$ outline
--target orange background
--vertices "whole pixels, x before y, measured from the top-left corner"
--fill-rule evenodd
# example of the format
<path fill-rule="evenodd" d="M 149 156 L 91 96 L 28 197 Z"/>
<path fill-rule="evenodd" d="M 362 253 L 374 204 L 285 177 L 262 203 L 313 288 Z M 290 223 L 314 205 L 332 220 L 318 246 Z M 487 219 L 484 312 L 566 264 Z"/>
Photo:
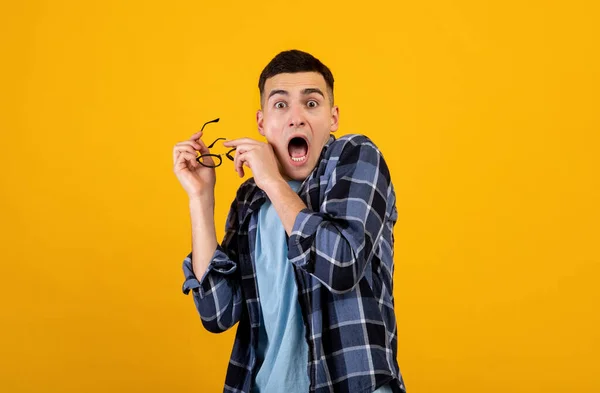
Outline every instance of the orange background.
<path fill-rule="evenodd" d="M 4 392 L 221 392 L 235 329 L 217 336 L 203 330 L 191 297 L 183 296 L 181 263 L 192 245 L 187 198 L 172 172 L 172 146 L 197 131 L 204 122 L 220 116 L 221 122 L 206 129 L 214 137 L 259 136 L 255 124 L 260 70 L 280 50 L 296 48 L 312 52 L 334 71 L 341 134 L 366 133 L 380 146 L 390 166 L 398 197 L 395 292 L 399 332 L 399 362 L 409 393 L 600 392 L 598 292 L 600 220 L 598 5 L 592 1 L 496 1 L 439 0 L 424 2 L 386 2 L 350 5 L 346 2 L 251 3 L 237 2 L 43 1 L 5 2 L 0 10 L 1 251 L 0 390 Z M 216 224 L 220 239 L 227 209 L 240 180 L 227 162 L 218 170 Z"/>

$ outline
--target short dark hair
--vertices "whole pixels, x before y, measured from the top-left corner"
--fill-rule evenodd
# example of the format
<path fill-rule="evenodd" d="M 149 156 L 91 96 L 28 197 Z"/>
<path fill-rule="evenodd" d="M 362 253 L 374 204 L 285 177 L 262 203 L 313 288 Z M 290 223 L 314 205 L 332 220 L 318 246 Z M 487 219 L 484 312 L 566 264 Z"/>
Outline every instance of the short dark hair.
<path fill-rule="evenodd" d="M 265 84 L 267 79 L 281 73 L 316 72 L 320 73 L 323 77 L 329 90 L 331 105 L 333 105 L 333 95 L 334 79 L 330 69 L 319 60 L 309 53 L 294 49 L 281 52 L 275 56 L 263 70 L 260 76 L 258 84 L 261 102 L 263 97 Z"/>

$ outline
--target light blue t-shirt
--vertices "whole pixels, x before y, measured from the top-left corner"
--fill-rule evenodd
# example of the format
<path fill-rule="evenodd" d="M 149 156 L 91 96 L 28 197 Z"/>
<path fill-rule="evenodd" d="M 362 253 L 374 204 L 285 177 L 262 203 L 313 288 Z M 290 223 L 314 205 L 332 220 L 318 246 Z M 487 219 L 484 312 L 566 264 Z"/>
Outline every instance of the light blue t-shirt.
<path fill-rule="evenodd" d="M 305 328 L 302 317 L 292 263 L 287 258 L 288 249 L 285 229 L 272 203 L 267 199 L 260 209 L 256 237 L 256 276 L 261 309 L 262 311 L 257 352 L 257 364 L 258 370 L 252 388 L 252 393 L 305 393 L 309 391 L 309 380 L 307 372 L 308 360 L 308 347 L 305 336 Z M 385 386 L 378 389 L 373 393 L 392 393 L 391 387 Z M 296 192 L 301 183 L 297 181 L 287 181 L 291 188 Z"/>
<path fill-rule="evenodd" d="M 257 365 L 259 369 L 252 389 L 252 393 L 306 393 L 309 389 L 309 380 L 307 372 L 308 360 L 308 347 L 305 337 L 305 329 L 298 300 L 298 294 L 292 265 L 287 258 L 287 246 L 285 229 L 272 203 L 268 200 L 260 207 L 256 239 L 256 276 L 262 315 L 257 354 Z M 298 189 L 300 182 L 288 182 L 294 190 Z"/>

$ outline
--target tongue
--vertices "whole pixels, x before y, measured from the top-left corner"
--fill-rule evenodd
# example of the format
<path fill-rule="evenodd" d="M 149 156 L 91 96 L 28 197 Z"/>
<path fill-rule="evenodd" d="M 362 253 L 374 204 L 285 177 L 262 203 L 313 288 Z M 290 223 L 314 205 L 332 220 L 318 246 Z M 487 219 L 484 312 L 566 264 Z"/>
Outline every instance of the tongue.
<path fill-rule="evenodd" d="M 288 150 L 291 157 L 298 158 L 305 156 L 307 153 L 307 146 L 304 144 L 290 144 Z"/>

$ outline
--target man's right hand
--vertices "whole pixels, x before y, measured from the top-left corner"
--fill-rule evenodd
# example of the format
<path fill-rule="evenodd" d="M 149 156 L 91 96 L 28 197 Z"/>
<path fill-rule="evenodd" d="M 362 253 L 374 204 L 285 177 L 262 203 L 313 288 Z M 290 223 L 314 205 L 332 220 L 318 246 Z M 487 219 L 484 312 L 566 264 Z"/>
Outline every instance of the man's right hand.
<path fill-rule="evenodd" d="M 176 144 L 173 149 L 174 172 L 186 192 L 190 198 L 206 195 L 208 193 L 214 193 L 214 189 L 216 182 L 215 168 L 205 167 L 196 161 L 198 150 L 202 155 L 210 152 L 201 139 L 202 132 L 197 132 L 191 136 L 189 140 L 183 141 Z M 212 157 L 207 157 L 204 161 L 208 164 L 212 164 Z"/>

